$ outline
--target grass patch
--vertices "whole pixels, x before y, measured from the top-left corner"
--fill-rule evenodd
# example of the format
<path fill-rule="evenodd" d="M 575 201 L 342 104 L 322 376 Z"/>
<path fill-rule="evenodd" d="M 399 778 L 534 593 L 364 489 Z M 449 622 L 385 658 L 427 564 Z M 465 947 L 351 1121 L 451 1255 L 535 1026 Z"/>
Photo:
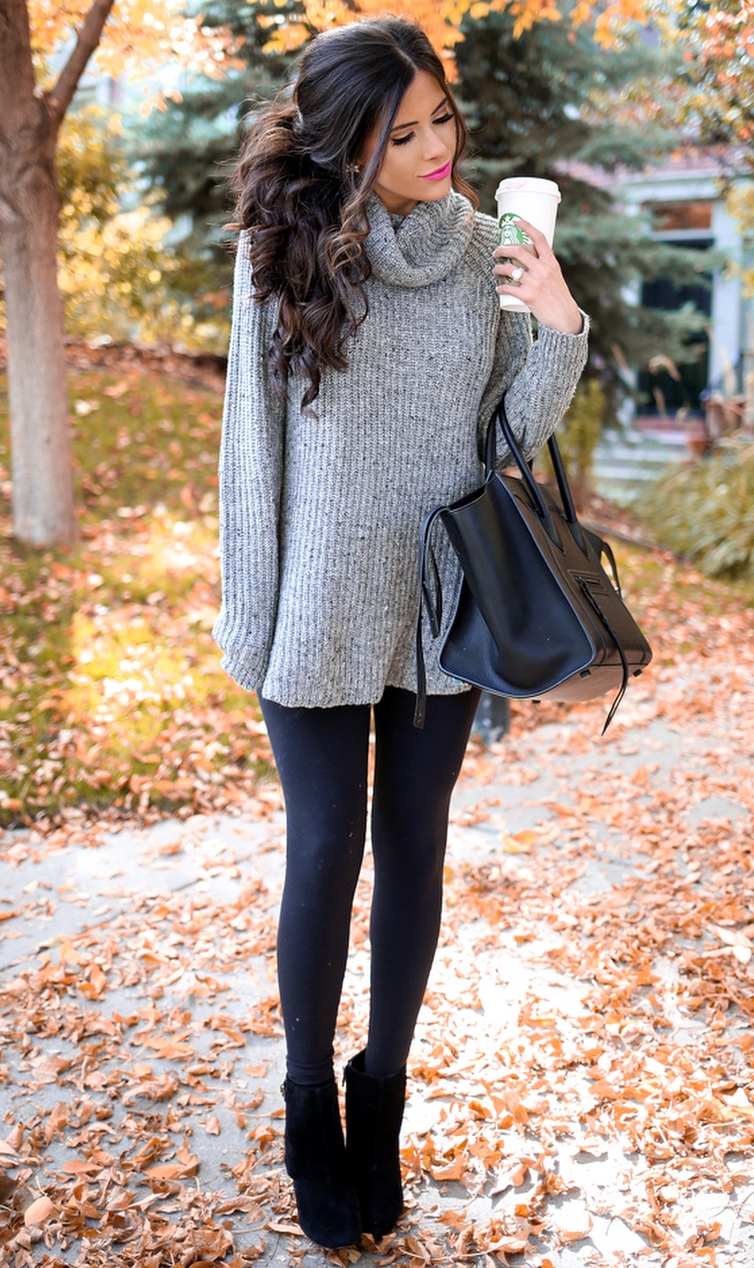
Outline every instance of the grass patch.
<path fill-rule="evenodd" d="M 217 393 L 135 370 L 122 375 L 96 371 L 71 374 L 70 381 L 81 541 L 73 548 L 36 552 L 11 541 L 7 390 L 0 378 L 1 611 L 0 656 L 0 824 L 70 819 L 88 811 L 143 814 L 223 808 L 246 795 L 269 770 L 270 754 L 255 699 L 235 686 L 220 667 L 220 654 L 209 633 L 219 604 L 217 545 L 217 460 L 222 400 Z"/>

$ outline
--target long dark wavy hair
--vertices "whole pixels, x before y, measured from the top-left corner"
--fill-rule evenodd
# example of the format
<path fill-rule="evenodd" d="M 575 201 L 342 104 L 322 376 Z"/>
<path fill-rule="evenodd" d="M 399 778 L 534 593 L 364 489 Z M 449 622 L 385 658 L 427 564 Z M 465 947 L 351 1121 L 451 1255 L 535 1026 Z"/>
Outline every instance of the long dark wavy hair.
<path fill-rule="evenodd" d="M 276 392 L 285 397 L 291 368 L 298 367 L 310 381 L 301 404 L 306 412 L 319 393 L 322 366 L 346 370 L 345 342 L 365 319 L 368 309 L 363 286 L 371 271 L 364 243 L 370 229 L 365 206 L 377 178 L 401 100 L 419 69 L 431 73 L 446 96 L 456 121 L 456 145 L 451 183 L 477 206 L 477 198 L 458 170 L 468 142 L 467 128 L 451 92 L 442 63 L 422 29 L 406 19 L 362 20 L 317 36 L 302 54 L 291 96 L 280 97 L 260 113 L 244 143 L 232 181 L 236 202 L 234 229 L 249 231 L 249 249 L 255 296 L 260 303 L 275 296 L 279 302 L 279 318 L 269 355 L 271 381 Z M 380 126 L 379 144 L 364 171 L 357 170 L 358 158 L 371 131 Z"/>

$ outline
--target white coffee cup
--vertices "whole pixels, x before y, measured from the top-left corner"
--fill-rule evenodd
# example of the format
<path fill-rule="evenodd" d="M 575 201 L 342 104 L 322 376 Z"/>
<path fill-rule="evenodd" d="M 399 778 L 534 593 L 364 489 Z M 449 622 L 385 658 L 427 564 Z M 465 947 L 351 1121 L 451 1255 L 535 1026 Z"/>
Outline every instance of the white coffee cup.
<path fill-rule="evenodd" d="M 500 245 L 511 245 L 515 243 L 530 243 L 531 239 L 515 223 L 520 218 L 525 219 L 542 232 L 551 247 L 553 243 L 557 210 L 561 197 L 558 185 L 550 180 L 528 177 L 508 177 L 499 184 L 496 195 Z M 521 300 L 511 294 L 500 294 L 500 307 L 510 311 L 529 312 L 528 306 Z"/>

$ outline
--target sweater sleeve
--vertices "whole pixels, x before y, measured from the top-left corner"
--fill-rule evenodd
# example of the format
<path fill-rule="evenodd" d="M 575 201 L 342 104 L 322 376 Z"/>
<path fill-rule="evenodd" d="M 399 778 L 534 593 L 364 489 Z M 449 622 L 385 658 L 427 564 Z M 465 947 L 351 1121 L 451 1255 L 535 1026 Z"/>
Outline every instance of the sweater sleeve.
<path fill-rule="evenodd" d="M 504 395 L 507 415 L 515 435 L 521 441 L 526 458 L 532 458 L 552 434 L 568 407 L 587 359 L 589 319 L 583 312 L 583 330 L 578 334 L 567 334 L 540 324 L 536 340 L 532 339 L 529 314 L 501 311 L 492 372 L 482 399 L 479 418 L 480 453 L 483 453 L 485 435 L 491 416 Z M 504 467 L 511 456 L 498 442 L 498 464 Z"/>
<path fill-rule="evenodd" d="M 275 626 L 278 589 L 278 523 L 281 492 L 285 404 L 271 392 L 266 356 L 272 332 L 270 305 L 255 302 L 245 234 L 240 235 L 235 265 L 232 319 L 219 465 L 219 504 L 222 605 L 212 633 L 224 654 L 222 664 L 231 677 L 246 690 L 258 690 L 263 682 Z"/>

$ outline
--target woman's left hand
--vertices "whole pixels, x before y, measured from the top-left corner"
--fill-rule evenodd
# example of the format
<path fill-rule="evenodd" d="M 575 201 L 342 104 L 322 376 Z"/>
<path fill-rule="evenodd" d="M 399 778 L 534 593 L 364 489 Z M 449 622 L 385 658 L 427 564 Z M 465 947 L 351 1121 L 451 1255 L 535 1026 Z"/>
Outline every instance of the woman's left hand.
<path fill-rule="evenodd" d="M 543 233 L 521 217 L 516 223 L 532 240 L 531 244 L 514 244 L 498 247 L 493 254 L 497 260 L 505 259 L 505 263 L 495 263 L 493 274 L 504 280 L 496 286 L 498 293 L 514 295 L 528 306 L 538 322 L 563 333 L 578 334 L 583 330 L 583 318 L 565 282 L 558 262 Z M 515 271 L 518 280 L 510 280 Z"/>

